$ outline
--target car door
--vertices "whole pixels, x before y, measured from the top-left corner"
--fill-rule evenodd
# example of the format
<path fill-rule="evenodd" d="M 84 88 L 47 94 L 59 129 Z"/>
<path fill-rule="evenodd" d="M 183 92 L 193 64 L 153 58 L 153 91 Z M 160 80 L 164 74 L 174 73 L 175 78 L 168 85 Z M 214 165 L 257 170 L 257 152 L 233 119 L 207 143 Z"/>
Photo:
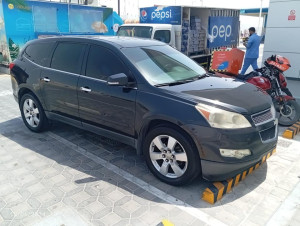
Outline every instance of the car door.
<path fill-rule="evenodd" d="M 133 81 L 133 77 L 130 76 L 130 72 L 119 57 L 107 48 L 97 45 L 91 45 L 87 58 L 85 72 L 85 76 L 80 76 L 78 84 L 79 115 L 82 121 L 83 127 L 88 127 L 91 125 L 107 129 L 129 136 L 134 136 L 135 103 L 136 95 L 136 88 L 128 88 L 117 86 L 109 86 L 107 83 L 107 78 L 111 75 L 120 73 L 124 73 L 128 76 L 130 81 Z"/>
<path fill-rule="evenodd" d="M 58 42 L 53 54 L 50 66 L 50 68 L 44 68 L 41 73 L 41 87 L 42 93 L 46 108 L 49 112 L 54 113 L 72 118 L 79 120 L 78 106 L 77 89 L 78 78 L 80 73 L 85 49 L 87 45 L 81 43 L 65 42 Z"/>

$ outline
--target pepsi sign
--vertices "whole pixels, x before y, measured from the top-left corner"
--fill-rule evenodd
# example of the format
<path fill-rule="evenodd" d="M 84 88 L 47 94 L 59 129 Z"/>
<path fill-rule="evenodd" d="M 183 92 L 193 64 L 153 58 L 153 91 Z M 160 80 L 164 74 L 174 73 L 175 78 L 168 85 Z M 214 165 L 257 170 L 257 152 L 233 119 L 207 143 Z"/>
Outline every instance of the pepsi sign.
<path fill-rule="evenodd" d="M 140 11 L 140 23 L 151 23 L 164 24 L 181 25 L 181 7 L 179 6 L 171 6 L 169 7 L 160 6 L 156 7 L 151 7 L 141 8 Z"/>
<path fill-rule="evenodd" d="M 239 21 L 238 17 L 209 17 L 209 24 L 208 31 L 210 38 L 208 42 L 208 48 L 213 48 L 225 46 L 229 46 L 237 43 L 238 39 L 239 31 L 238 33 L 239 27 Z"/>
<path fill-rule="evenodd" d="M 145 10 L 141 10 L 140 14 L 142 19 L 142 20 L 146 20 L 147 18 L 147 11 Z"/>

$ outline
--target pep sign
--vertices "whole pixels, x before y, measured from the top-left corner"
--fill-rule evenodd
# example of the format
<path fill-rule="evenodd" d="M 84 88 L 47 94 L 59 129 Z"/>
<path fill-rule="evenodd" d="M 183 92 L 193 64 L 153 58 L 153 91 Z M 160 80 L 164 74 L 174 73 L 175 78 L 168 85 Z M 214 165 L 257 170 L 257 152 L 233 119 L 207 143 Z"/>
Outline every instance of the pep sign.
<path fill-rule="evenodd" d="M 208 47 L 211 48 L 219 47 L 224 46 L 228 46 L 236 43 L 238 38 L 238 29 L 239 21 L 237 17 L 210 17 L 209 20 L 208 34 L 209 33 Z"/>
<path fill-rule="evenodd" d="M 141 8 L 140 11 L 140 22 L 143 23 L 150 23 L 165 24 L 180 25 L 181 23 L 181 7 L 179 6 L 171 6 L 169 7 L 160 6 L 156 7 L 151 7 Z"/>

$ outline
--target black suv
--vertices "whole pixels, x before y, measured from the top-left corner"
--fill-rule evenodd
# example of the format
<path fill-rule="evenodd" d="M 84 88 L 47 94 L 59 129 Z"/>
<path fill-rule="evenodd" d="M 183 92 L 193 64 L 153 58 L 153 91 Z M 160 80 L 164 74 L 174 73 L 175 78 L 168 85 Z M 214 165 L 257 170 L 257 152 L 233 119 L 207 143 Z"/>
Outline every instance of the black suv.
<path fill-rule="evenodd" d="M 57 37 L 31 41 L 24 47 L 15 61 L 10 65 L 13 91 L 16 100 L 19 104 L 24 123 L 31 131 L 40 132 L 47 127 L 49 120 L 58 120 L 128 144 L 136 148 L 138 154 L 144 154 L 148 166 L 154 175 L 164 182 L 174 185 L 186 184 L 201 174 L 203 178 L 210 180 L 222 180 L 232 176 L 260 161 L 263 155 L 275 148 L 277 141 L 277 122 L 271 98 L 252 85 L 228 78 L 221 78 L 210 75 L 196 63 L 185 55 L 163 43 L 156 41 L 122 37 L 102 37 Z"/>

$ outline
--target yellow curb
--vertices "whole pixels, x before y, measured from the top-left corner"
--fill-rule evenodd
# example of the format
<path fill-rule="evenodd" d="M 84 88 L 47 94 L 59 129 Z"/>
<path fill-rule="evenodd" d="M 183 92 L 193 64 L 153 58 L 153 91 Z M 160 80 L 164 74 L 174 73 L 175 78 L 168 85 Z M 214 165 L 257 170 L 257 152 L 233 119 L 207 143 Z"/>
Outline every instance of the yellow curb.
<path fill-rule="evenodd" d="M 300 121 L 297 122 L 291 126 L 287 128 L 284 132 L 282 136 L 285 138 L 290 139 L 294 139 L 294 138 L 300 131 Z"/>
<path fill-rule="evenodd" d="M 266 159 L 267 159 L 276 152 L 276 148 L 263 156 L 261 160 L 257 163 L 248 169 L 238 174 L 232 178 L 230 178 L 226 180 L 218 182 L 214 182 L 209 185 L 204 191 L 202 194 L 202 199 L 207 202 L 211 204 L 213 204 L 218 201 L 226 194 L 230 192 L 232 188 L 238 185 L 240 181 L 245 180 L 246 176 L 250 174 L 266 161 Z"/>
<path fill-rule="evenodd" d="M 242 180 L 244 180 L 247 175 L 247 171 L 244 171 L 242 175 Z"/>

